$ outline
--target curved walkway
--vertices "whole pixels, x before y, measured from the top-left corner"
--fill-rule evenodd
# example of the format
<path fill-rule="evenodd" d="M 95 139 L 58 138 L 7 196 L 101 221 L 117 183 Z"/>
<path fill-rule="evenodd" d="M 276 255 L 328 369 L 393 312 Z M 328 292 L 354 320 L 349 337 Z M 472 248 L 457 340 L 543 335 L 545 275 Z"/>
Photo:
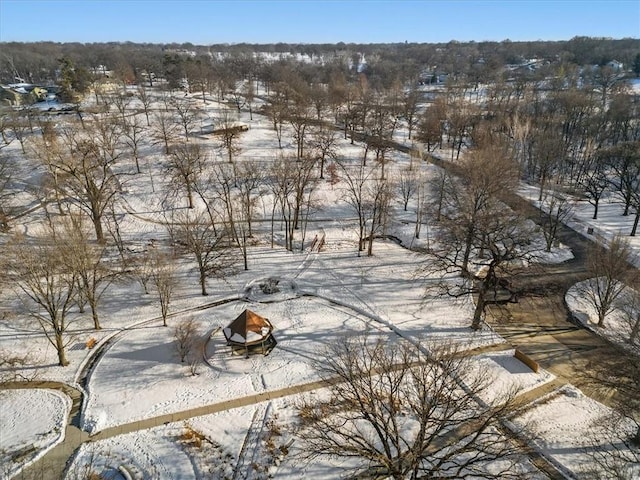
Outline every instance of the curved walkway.
<path fill-rule="evenodd" d="M 564 300 L 567 290 L 576 283 L 588 278 L 586 263 L 588 250 L 595 242 L 567 226 L 559 225 L 559 240 L 571 248 L 575 258 L 559 264 L 537 266 L 530 274 L 513 280 L 521 292 L 518 303 L 489 309 L 488 322 L 501 336 L 535 360 L 545 369 L 577 387 L 590 397 L 611 407 L 629 404 L 629 400 L 637 400 L 640 396 L 637 375 L 632 368 L 640 359 L 619 346 L 575 322 Z M 510 195 L 504 199 L 513 207 L 517 209 L 534 221 L 540 220 L 540 211 L 526 200 L 516 195 Z"/>

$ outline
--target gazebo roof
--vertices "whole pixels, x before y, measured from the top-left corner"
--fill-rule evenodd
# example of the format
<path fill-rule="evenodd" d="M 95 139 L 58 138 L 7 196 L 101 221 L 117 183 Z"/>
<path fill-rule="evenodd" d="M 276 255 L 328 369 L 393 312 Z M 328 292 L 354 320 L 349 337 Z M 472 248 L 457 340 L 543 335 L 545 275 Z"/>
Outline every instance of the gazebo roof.
<path fill-rule="evenodd" d="M 263 342 L 268 338 L 273 330 L 273 325 L 265 318 L 247 309 L 240 314 L 236 319 L 223 329 L 223 333 L 228 343 L 231 344 L 246 346 Z"/>

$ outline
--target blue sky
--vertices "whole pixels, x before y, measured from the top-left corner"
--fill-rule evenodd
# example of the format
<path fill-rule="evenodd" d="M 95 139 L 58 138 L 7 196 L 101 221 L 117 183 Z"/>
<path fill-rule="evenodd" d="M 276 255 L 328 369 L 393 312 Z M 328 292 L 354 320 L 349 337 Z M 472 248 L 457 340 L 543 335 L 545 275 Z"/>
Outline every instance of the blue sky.
<path fill-rule="evenodd" d="M 87 42 L 124 41 L 157 43 L 186 42 L 205 45 L 216 43 L 322 43 L 431 42 L 500 40 L 566 40 L 578 35 L 619 38 L 627 37 L 640 38 L 640 0 L 452 0 L 448 1 L 426 0 L 277 0 L 230 1 L 216 0 L 66 0 L 0 0 L 0 41 L 26 41 Z"/>

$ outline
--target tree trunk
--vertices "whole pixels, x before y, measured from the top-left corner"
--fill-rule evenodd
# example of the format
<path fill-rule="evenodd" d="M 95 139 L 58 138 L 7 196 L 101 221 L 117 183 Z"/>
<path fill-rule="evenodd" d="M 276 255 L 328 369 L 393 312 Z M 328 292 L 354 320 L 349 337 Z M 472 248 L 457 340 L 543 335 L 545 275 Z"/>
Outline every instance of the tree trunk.
<path fill-rule="evenodd" d="M 635 236 L 637 231 L 637 229 L 640 219 L 640 206 L 638 206 L 636 213 L 634 222 L 632 230 L 630 236 Z"/>
<path fill-rule="evenodd" d="M 191 185 L 188 181 L 186 187 L 187 188 L 188 206 L 189 210 L 193 208 L 193 195 Z"/>
<path fill-rule="evenodd" d="M 596 220 L 598 215 L 599 201 L 599 199 L 596 199 L 594 205 L 594 212 L 593 219 Z"/>
<path fill-rule="evenodd" d="M 471 328 L 474 330 L 479 330 L 481 327 L 482 318 L 485 306 L 485 293 L 486 289 L 483 282 L 480 282 L 480 288 L 478 294 L 478 298 L 474 312 Z"/>
<path fill-rule="evenodd" d="M 93 222 L 96 235 L 96 239 L 98 243 L 103 244 L 105 243 L 105 241 L 102 227 L 101 222 L 101 216 L 95 212 L 92 212 L 92 222 Z"/>
<path fill-rule="evenodd" d="M 465 249 L 463 257 L 462 266 L 462 275 L 464 276 L 468 275 L 468 266 L 471 253 L 472 244 L 474 228 L 473 224 L 469 227 L 465 241 Z"/>
<path fill-rule="evenodd" d="M 640 333 L 640 312 L 637 313 L 637 314 L 635 323 L 632 329 L 632 331 L 630 335 L 630 343 L 633 345 L 638 337 Z"/>
<path fill-rule="evenodd" d="M 66 358 L 65 346 L 63 341 L 62 333 L 56 331 L 55 336 L 56 347 L 58 358 L 59 366 L 66 366 L 70 364 Z"/>
<path fill-rule="evenodd" d="M 208 294 L 206 288 L 206 274 L 203 268 L 200 268 L 200 272 L 199 277 L 201 288 L 201 292 L 202 296 L 207 296 Z"/>
<path fill-rule="evenodd" d="M 92 313 L 92 317 L 94 325 L 94 329 L 96 330 L 100 330 L 101 328 L 97 311 L 97 305 L 95 305 L 95 301 L 89 301 Z"/>

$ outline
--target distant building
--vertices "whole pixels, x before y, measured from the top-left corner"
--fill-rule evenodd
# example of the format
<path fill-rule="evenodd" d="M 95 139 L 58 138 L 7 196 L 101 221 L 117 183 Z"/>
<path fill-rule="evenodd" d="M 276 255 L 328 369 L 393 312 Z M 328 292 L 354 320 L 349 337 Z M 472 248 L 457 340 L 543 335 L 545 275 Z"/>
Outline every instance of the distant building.
<path fill-rule="evenodd" d="M 623 63 L 616 60 L 612 60 L 605 65 L 613 70 L 618 71 L 619 71 L 623 70 L 624 66 L 624 64 Z"/>

